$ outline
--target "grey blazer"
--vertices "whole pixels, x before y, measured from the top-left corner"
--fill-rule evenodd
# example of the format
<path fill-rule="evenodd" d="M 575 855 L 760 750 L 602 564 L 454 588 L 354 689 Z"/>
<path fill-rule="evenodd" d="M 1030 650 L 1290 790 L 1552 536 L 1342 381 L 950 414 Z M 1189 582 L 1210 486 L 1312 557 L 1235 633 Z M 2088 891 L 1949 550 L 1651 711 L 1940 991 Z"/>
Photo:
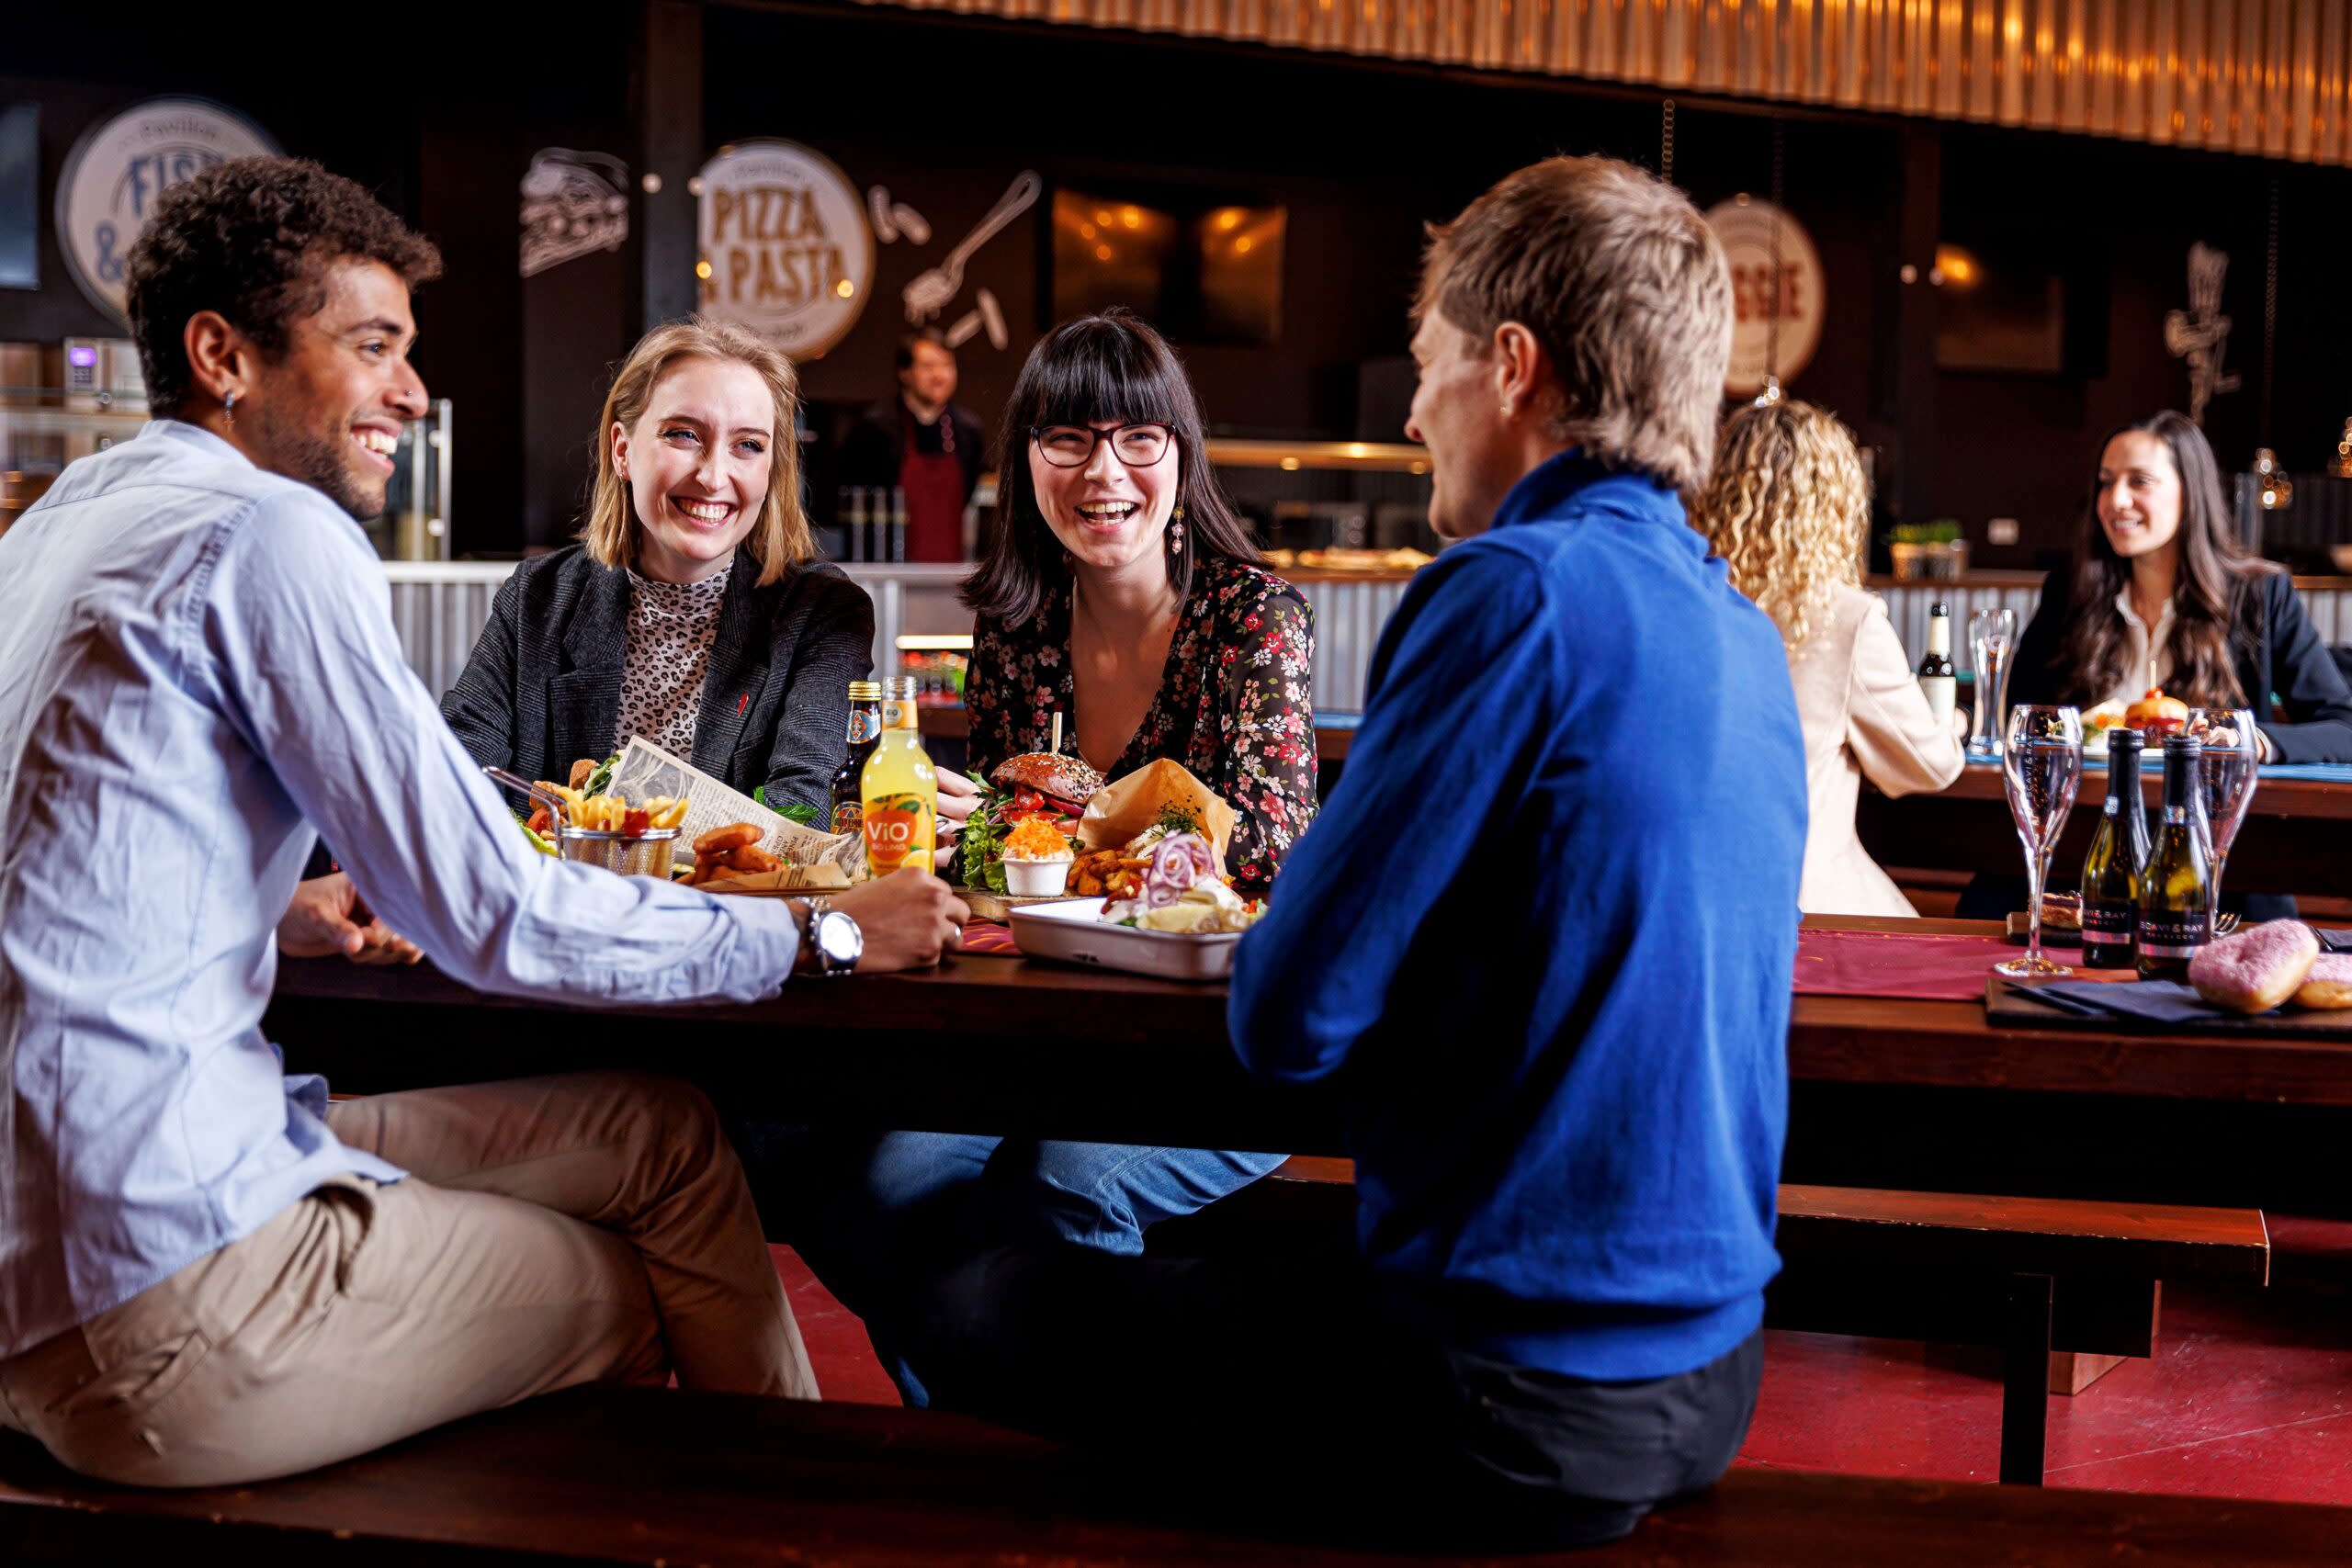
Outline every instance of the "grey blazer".
<path fill-rule="evenodd" d="M 754 586 L 758 565 L 740 550 L 724 598 L 706 677 L 692 757 L 693 765 L 745 794 L 762 786 L 772 807 L 796 802 L 825 810 L 832 776 L 846 758 L 847 683 L 870 676 L 874 618 L 867 594 L 828 562 L 805 563 L 765 587 Z M 502 587 L 464 671 L 441 704 L 444 716 L 474 760 L 529 777 L 564 782 L 574 759 L 607 757 L 614 750 L 623 675 L 630 592 L 627 572 L 600 566 L 575 544 L 525 562 Z"/>

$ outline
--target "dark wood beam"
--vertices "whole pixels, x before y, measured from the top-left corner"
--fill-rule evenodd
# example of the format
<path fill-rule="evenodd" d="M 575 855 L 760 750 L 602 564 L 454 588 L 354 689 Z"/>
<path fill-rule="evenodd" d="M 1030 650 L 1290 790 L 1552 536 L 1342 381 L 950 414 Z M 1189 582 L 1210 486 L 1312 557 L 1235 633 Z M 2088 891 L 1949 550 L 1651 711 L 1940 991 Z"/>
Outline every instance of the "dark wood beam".
<path fill-rule="evenodd" d="M 1941 228 L 1941 132 L 1937 127 L 1913 122 L 1904 129 L 1898 268 L 1897 306 L 1891 384 L 1893 397 L 1892 422 L 1898 433 L 1894 512 L 1897 521 L 1917 523 L 1931 518 L 1936 503 L 1933 458 L 1937 442 L 1935 342 L 1939 289 L 1929 280 Z"/>
<path fill-rule="evenodd" d="M 637 161 L 641 184 L 637 197 L 641 267 L 641 324 L 645 330 L 692 311 L 698 301 L 695 269 L 698 250 L 697 205 L 687 186 L 706 159 L 703 97 L 704 48 L 703 6 L 698 0 L 645 0 L 634 85 L 635 110 L 641 139 Z M 643 189 L 644 175 L 659 180 L 657 190 Z"/>

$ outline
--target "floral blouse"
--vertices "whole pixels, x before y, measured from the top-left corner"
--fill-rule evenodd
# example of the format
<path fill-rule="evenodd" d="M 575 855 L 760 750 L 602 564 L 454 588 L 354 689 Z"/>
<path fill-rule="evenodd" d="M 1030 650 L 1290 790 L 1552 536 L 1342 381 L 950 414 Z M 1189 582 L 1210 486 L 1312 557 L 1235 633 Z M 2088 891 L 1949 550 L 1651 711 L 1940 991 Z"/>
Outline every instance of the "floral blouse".
<path fill-rule="evenodd" d="M 1123 756 L 1105 774 L 1114 781 L 1160 757 L 1179 761 L 1235 807 L 1239 818 L 1227 858 L 1228 870 L 1242 883 L 1268 881 L 1317 810 L 1317 751 L 1312 699 L 1313 612 L 1295 587 L 1264 570 L 1218 557 L 1200 559 L 1170 642 L 1160 686 Z M 1049 749 L 1054 711 L 1065 714 L 1063 751 L 1075 757 L 1074 681 L 1069 650 L 1072 597 L 1066 582 L 1048 589 L 1035 615 L 1015 627 L 984 617 L 978 622 L 965 691 L 973 772 L 982 778 L 1011 756 Z"/>

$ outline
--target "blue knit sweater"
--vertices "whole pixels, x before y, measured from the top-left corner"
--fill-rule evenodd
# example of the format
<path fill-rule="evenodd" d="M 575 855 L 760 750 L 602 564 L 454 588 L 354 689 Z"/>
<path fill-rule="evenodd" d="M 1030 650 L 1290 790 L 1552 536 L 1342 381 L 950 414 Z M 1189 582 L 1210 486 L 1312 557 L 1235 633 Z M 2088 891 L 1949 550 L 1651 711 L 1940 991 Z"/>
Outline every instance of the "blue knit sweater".
<path fill-rule="evenodd" d="M 1655 1378 L 1696 1369 L 1737 1346 L 1761 1321 L 1786 1116 L 1785 1047 L 1807 810 L 1803 745 L 1782 645 L 1771 622 L 1732 588 L 1668 487 L 1568 454 L 1544 464 L 1510 491 L 1489 533 L 1450 549 L 1419 575 L 1383 636 L 1344 779 L 1289 858 L 1265 918 L 1239 945 L 1230 995 L 1230 1031 L 1247 1067 L 1273 1081 L 1335 1080 L 1357 1164 L 1360 1241 L 1398 1305 L 1453 1346 L 1597 1382 Z"/>

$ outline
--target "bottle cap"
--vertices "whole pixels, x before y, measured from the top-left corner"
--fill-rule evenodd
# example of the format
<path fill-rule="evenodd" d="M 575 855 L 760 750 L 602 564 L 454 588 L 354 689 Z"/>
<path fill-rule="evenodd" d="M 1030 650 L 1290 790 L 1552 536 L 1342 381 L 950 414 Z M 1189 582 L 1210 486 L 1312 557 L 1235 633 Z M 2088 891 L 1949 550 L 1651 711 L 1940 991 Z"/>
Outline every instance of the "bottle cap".
<path fill-rule="evenodd" d="M 2195 758 L 2201 755 L 2202 744 L 2200 738 L 2189 735 L 2177 734 L 2166 737 L 2163 749 L 2168 757 L 2178 755 Z"/>
<path fill-rule="evenodd" d="M 2143 738 L 2138 730 L 2126 726 L 2118 725 L 2108 731 L 2108 745 L 2110 758 L 2120 753 L 2143 750 L 2144 744 Z"/>
<path fill-rule="evenodd" d="M 1929 613 L 1931 617 L 1949 617 L 1949 608 L 1947 604 L 1943 602 L 1936 602 L 1931 604 Z"/>
<path fill-rule="evenodd" d="M 848 683 L 848 699 L 853 702 L 863 701 L 880 701 L 882 694 L 881 684 L 877 681 L 853 681 Z"/>

